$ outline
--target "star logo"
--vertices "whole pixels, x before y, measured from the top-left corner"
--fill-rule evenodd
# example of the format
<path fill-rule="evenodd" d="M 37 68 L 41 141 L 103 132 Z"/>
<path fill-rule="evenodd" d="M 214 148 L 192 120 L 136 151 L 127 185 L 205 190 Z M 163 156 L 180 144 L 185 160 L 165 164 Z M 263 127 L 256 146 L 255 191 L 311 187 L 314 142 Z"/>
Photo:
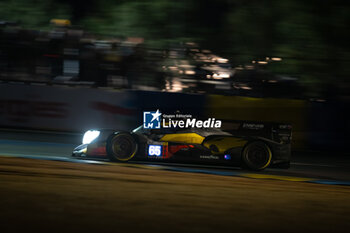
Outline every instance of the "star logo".
<path fill-rule="evenodd" d="M 155 119 L 159 120 L 159 116 L 161 116 L 161 113 L 159 113 L 159 108 L 155 113 L 151 113 L 151 114 L 153 117 L 151 121 L 152 123 Z"/>
<path fill-rule="evenodd" d="M 161 124 L 160 123 L 161 119 L 160 118 L 162 114 L 162 113 L 159 112 L 159 108 L 157 111 L 152 111 L 143 112 L 143 125 L 145 129 L 159 129 Z"/>

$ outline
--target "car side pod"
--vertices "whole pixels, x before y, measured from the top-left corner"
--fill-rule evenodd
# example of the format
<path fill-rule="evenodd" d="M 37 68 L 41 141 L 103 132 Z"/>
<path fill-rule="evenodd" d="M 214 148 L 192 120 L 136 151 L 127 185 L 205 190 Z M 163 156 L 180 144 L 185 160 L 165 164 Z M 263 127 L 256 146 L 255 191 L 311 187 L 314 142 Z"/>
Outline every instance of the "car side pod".
<path fill-rule="evenodd" d="M 271 164 L 272 158 L 272 154 L 271 150 L 267 144 L 262 141 L 254 141 L 249 143 L 243 148 L 242 155 L 243 166 L 252 170 L 256 170 L 257 171 L 262 170 L 269 166 Z"/>
<path fill-rule="evenodd" d="M 115 132 L 108 137 L 106 145 L 106 150 L 108 158 L 112 161 L 125 162 L 126 162 L 133 158 L 137 152 L 138 148 L 138 145 L 136 141 L 132 135 L 128 132 Z"/>

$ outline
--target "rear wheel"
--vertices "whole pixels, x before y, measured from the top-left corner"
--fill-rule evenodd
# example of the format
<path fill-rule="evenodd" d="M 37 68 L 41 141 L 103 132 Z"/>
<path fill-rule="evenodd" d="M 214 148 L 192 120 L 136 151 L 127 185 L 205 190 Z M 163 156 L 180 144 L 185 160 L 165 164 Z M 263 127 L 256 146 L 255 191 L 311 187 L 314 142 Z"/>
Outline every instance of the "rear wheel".
<path fill-rule="evenodd" d="M 120 132 L 122 133 L 118 133 L 111 135 L 107 141 L 106 148 L 107 154 L 109 159 L 113 161 L 120 161 L 124 162 L 129 160 L 133 158 L 137 151 L 138 147 L 136 142 L 132 135 L 129 135 L 131 134 L 124 132 Z"/>
<path fill-rule="evenodd" d="M 255 141 L 257 142 L 252 142 L 247 145 L 244 149 L 242 155 L 242 159 L 245 166 L 250 169 L 255 170 L 262 170 L 269 166 L 271 162 L 272 158 L 272 154 L 270 149 L 265 143 L 260 141 Z"/>

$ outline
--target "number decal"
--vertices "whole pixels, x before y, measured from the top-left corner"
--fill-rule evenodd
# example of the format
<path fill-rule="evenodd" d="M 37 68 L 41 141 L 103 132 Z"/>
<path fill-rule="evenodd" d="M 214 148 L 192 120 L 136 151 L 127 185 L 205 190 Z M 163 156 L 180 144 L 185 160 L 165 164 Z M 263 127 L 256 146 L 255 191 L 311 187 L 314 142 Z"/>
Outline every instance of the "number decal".
<path fill-rule="evenodd" d="M 148 155 L 151 156 L 157 156 L 157 157 L 161 156 L 162 148 L 162 146 L 160 145 L 149 145 L 148 150 Z"/>

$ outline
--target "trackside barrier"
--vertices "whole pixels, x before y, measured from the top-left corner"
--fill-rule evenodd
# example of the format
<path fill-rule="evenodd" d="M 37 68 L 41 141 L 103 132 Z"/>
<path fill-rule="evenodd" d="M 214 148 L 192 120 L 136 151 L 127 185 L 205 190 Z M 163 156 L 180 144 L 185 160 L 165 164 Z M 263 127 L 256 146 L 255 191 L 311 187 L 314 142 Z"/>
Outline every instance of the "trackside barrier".
<path fill-rule="evenodd" d="M 94 128 L 115 128 L 123 130 L 127 130 L 135 124 L 136 120 L 136 109 L 132 106 L 136 106 L 136 100 L 132 93 L 120 91 L 105 90 L 89 88 L 76 88 L 60 86 L 46 86 L 10 84 L 0 84 L 0 127 L 7 127 L 27 128 L 48 130 L 67 131 L 74 131 L 81 132 L 87 129 Z"/>
<path fill-rule="evenodd" d="M 110 128 L 124 130 L 130 130 L 143 123 L 142 115 L 143 111 L 154 111 L 158 109 L 165 113 L 175 113 L 175 111 L 203 118 L 211 117 L 222 120 L 224 129 L 230 129 L 234 120 L 241 120 L 288 123 L 293 125 L 293 149 L 302 149 L 306 147 L 313 149 L 321 149 L 325 148 L 343 150 L 349 142 L 349 105 L 344 102 L 312 102 L 300 100 L 265 98 L 257 98 L 234 96 L 209 95 L 140 91 L 130 90 L 126 91 L 107 89 L 62 86 L 32 85 L 2 83 L 0 87 L 0 127 L 9 127 L 64 131 L 82 132 L 92 128 Z"/>
<path fill-rule="evenodd" d="M 130 130 L 142 124 L 143 118 L 143 111 L 154 111 L 159 109 L 168 113 L 175 113 L 175 111 L 191 114 L 195 116 L 201 116 L 206 96 L 193 94 L 171 93 L 143 91 L 124 91 L 109 89 L 84 88 L 63 86 L 46 86 L 15 84 L 0 84 L 0 127 L 6 127 L 27 128 L 44 130 L 73 131 L 81 132 L 93 128 L 110 128 L 122 130 Z"/>

